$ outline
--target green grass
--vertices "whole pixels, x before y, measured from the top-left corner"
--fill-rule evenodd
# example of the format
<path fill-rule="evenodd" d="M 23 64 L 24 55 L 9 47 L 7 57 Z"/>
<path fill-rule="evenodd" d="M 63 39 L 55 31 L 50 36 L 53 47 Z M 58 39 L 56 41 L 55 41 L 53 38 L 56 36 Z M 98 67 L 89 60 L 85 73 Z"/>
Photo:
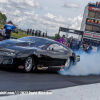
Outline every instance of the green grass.
<path fill-rule="evenodd" d="M 0 24 L 0 28 L 4 26 Z"/>
<path fill-rule="evenodd" d="M 27 35 L 27 34 L 20 31 L 19 30 L 17 35 L 17 33 L 12 33 L 11 36 L 12 37 L 18 38 L 30 36 L 31 35 Z M 0 28 L 3 27 L 4 27 L 4 26 L 0 24 Z"/>
<path fill-rule="evenodd" d="M 12 37 L 18 38 L 30 36 L 31 35 L 28 35 L 25 33 L 18 31 L 18 35 L 17 33 L 12 33 L 11 36 Z"/>

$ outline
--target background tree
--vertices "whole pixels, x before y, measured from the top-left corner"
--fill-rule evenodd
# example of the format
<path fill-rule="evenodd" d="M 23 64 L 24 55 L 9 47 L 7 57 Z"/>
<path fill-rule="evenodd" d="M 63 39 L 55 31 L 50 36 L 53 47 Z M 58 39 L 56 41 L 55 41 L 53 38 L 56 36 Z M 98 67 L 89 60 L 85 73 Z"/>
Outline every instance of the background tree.
<path fill-rule="evenodd" d="M 4 24 L 2 25 L 6 24 L 7 18 L 5 14 L 2 14 L 0 11 L 0 24 Z"/>
<path fill-rule="evenodd" d="M 59 36 L 61 39 L 61 36 L 56 33 L 54 39 L 54 40 L 58 39 Z"/>

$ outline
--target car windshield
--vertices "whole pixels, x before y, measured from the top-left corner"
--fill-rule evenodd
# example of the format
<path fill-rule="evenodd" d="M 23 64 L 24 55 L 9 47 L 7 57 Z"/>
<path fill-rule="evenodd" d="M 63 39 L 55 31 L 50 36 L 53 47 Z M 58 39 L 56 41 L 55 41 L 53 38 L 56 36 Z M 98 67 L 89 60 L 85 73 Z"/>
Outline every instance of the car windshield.
<path fill-rule="evenodd" d="M 19 40 L 27 42 L 31 42 L 34 43 L 37 47 L 41 48 L 44 47 L 48 42 L 49 44 L 49 41 L 43 38 L 33 37 L 25 37 L 17 39 Z"/>

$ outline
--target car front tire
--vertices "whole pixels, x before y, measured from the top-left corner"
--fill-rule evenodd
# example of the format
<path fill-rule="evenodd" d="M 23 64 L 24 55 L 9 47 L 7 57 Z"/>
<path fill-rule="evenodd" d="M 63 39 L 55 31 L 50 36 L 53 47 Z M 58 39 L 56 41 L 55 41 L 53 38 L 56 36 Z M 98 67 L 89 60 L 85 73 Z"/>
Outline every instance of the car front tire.
<path fill-rule="evenodd" d="M 71 64 L 71 58 L 70 57 L 66 60 L 65 64 L 65 68 L 64 66 L 65 70 L 68 70 L 70 68 Z"/>
<path fill-rule="evenodd" d="M 30 56 L 28 57 L 27 58 L 25 61 L 24 67 L 24 71 L 28 73 L 29 72 L 32 70 L 33 66 L 34 59 Z"/>

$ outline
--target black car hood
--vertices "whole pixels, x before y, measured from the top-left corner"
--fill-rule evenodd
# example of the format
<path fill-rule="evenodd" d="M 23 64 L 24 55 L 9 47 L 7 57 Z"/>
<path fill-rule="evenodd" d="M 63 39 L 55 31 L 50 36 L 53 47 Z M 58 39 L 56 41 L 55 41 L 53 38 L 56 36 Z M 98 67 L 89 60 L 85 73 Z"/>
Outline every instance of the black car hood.
<path fill-rule="evenodd" d="M 17 43 L 22 42 L 22 41 L 11 39 L 6 40 L 0 41 L 0 47 L 7 47 L 11 45 L 13 45 Z"/>
<path fill-rule="evenodd" d="M 31 47 L 30 44 L 32 44 L 31 42 L 19 41 L 21 40 L 8 39 L 10 40 L 5 40 L 0 42 L 0 49 L 5 50 L 9 49 L 10 50 L 19 51 L 29 49 L 41 49 L 37 47 L 36 48 L 33 42 L 33 45 Z M 28 44 L 29 44 L 29 45 L 28 45 Z"/>

